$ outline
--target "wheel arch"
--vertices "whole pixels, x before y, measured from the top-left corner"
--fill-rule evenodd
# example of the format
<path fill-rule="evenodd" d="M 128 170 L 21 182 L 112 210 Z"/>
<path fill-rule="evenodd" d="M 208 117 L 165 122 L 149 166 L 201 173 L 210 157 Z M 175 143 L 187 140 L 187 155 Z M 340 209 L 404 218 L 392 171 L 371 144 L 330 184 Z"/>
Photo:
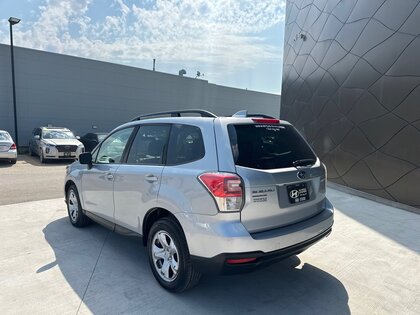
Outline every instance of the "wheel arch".
<path fill-rule="evenodd" d="M 144 217 L 142 227 L 142 235 L 143 245 L 146 246 L 147 244 L 148 236 L 151 226 L 152 228 L 153 223 L 160 219 L 165 217 L 169 217 L 173 219 L 179 226 L 184 234 L 184 238 L 185 237 L 185 233 L 183 229 L 181 224 L 174 214 L 173 214 L 169 211 L 163 208 L 157 207 L 158 208 L 153 208 L 148 211 Z"/>
<path fill-rule="evenodd" d="M 83 206 L 83 203 L 82 196 L 81 196 L 79 188 L 75 181 L 71 179 L 69 179 L 65 182 L 64 191 L 65 201 L 67 201 L 67 192 L 70 187 L 70 186 L 74 185 L 76 188 L 79 195 L 79 198 Z"/>
<path fill-rule="evenodd" d="M 67 180 L 65 184 L 64 190 L 65 196 L 66 199 L 67 197 L 67 192 L 69 188 L 71 185 L 75 185 L 77 189 L 77 187 L 76 184 L 71 180 Z"/>

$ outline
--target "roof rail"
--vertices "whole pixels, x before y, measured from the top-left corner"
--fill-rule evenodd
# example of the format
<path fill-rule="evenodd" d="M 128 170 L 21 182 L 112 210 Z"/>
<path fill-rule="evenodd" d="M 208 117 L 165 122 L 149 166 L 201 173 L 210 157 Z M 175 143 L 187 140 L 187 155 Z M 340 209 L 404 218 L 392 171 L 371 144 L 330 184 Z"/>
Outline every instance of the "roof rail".
<path fill-rule="evenodd" d="M 140 120 L 150 118 L 157 116 L 160 116 L 169 115 L 172 117 L 181 117 L 181 114 L 200 114 L 202 118 L 203 117 L 210 117 L 214 118 L 218 117 L 214 114 L 210 112 L 205 110 L 192 109 L 190 110 L 183 110 L 173 111 L 159 112 L 142 115 L 136 117 L 131 120 L 132 121 Z"/>
<path fill-rule="evenodd" d="M 249 114 L 247 110 L 241 110 L 232 115 L 232 117 L 239 118 L 256 117 L 272 119 L 276 119 L 277 118 L 268 115 L 262 114 Z"/>

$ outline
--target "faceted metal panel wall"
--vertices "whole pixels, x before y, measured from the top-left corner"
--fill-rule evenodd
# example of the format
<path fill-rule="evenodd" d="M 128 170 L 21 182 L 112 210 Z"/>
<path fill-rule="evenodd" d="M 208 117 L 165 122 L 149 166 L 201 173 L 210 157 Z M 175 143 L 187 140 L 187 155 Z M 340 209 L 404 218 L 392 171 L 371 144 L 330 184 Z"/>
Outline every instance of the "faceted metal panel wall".
<path fill-rule="evenodd" d="M 291 121 L 307 138 L 328 168 L 328 176 L 331 181 L 420 208 L 420 5 L 418 0 L 287 0 L 281 118 Z"/>

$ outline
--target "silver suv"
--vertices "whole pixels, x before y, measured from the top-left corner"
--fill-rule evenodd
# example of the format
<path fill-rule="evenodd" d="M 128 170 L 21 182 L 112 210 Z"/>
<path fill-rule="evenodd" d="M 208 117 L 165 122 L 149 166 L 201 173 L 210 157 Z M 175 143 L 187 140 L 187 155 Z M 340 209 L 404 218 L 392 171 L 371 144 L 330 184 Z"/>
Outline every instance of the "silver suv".
<path fill-rule="evenodd" d="M 65 182 L 65 193 L 70 221 L 76 227 L 85 226 L 93 220 L 117 232 L 141 237 L 147 249 L 150 265 L 155 278 L 167 290 L 181 292 L 195 285 L 199 280 L 202 273 L 228 274 L 249 271 L 271 264 L 289 256 L 298 254 L 329 234 L 333 223 L 333 207 L 326 197 L 326 169 L 307 143 L 290 123 L 262 115 L 249 115 L 244 110 L 230 117 L 218 117 L 202 109 L 152 114 L 139 117 L 115 129 L 92 152 L 82 153 L 77 161 L 68 167 Z"/>

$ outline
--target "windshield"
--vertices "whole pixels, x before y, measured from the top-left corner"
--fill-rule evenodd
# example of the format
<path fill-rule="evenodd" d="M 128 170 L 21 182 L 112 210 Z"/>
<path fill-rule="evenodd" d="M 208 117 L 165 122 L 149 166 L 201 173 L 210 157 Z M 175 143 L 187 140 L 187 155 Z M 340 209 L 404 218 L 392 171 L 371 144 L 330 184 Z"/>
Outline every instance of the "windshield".
<path fill-rule="evenodd" d="M 45 139 L 75 139 L 75 138 L 74 134 L 70 131 L 56 130 L 43 130 L 42 134 L 42 138 Z"/>
<path fill-rule="evenodd" d="M 11 140 L 11 139 L 8 133 L 3 132 L 1 133 L 0 134 L 0 141 L 7 141 Z"/>
<path fill-rule="evenodd" d="M 259 169 L 274 169 L 279 168 L 294 167 L 297 161 L 316 161 L 316 157 L 312 150 L 294 127 L 288 125 L 248 124 L 242 124 L 238 125 L 229 125 L 228 129 L 234 160 L 236 165 Z"/>

